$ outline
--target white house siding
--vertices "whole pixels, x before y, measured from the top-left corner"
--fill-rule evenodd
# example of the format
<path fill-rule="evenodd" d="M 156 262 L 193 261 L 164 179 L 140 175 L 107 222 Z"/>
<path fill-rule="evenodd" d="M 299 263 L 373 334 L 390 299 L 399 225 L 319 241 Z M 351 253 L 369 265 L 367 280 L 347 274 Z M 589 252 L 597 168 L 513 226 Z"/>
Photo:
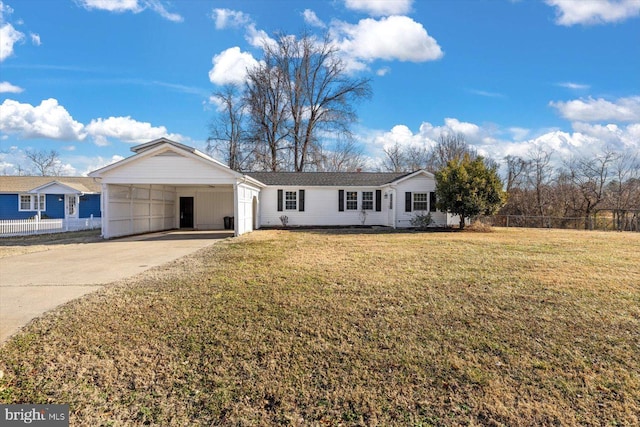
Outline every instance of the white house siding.
<path fill-rule="evenodd" d="M 374 210 L 368 210 L 364 225 L 388 225 L 388 204 L 382 198 L 382 209 L 379 213 L 375 209 L 375 193 L 380 187 L 302 187 L 274 185 L 261 190 L 260 199 L 260 224 L 265 227 L 282 225 L 280 218 L 283 214 L 288 217 L 288 226 L 339 226 L 362 225 L 361 215 L 362 191 L 370 191 L 374 193 Z M 283 203 L 283 211 L 277 211 L 278 189 L 285 191 L 294 191 L 305 190 L 305 208 L 304 212 L 299 212 L 299 195 L 296 210 L 287 210 Z M 347 191 L 358 191 L 358 209 L 339 211 L 338 206 L 340 189 Z"/>
<path fill-rule="evenodd" d="M 435 192 L 436 186 L 435 180 L 425 175 L 417 175 L 395 185 L 395 200 L 396 214 L 395 219 L 396 223 L 396 227 L 400 228 L 411 227 L 411 219 L 416 215 L 416 211 L 408 212 L 405 211 L 405 196 L 406 192 L 413 192 L 426 193 Z M 443 212 L 437 211 L 431 213 L 434 225 L 441 226 L 447 225 L 447 214 Z M 430 211 L 422 212 L 420 213 L 427 213 Z"/>
<path fill-rule="evenodd" d="M 110 183 L 120 183 L 124 184 L 135 183 L 153 183 L 177 185 L 204 185 L 231 184 L 236 180 L 230 172 L 198 159 L 179 154 L 173 151 L 164 151 L 154 155 L 145 156 L 146 153 L 142 153 L 139 158 L 133 157 L 134 161 L 129 164 L 124 164 L 120 167 L 104 173 L 104 180 Z"/>
<path fill-rule="evenodd" d="M 105 214 L 103 224 L 103 237 L 108 238 L 164 230 L 175 227 L 176 188 L 174 186 L 135 184 L 128 185 L 110 184 L 103 184 L 103 210 Z"/>
<path fill-rule="evenodd" d="M 233 216 L 234 210 L 233 185 L 220 185 L 212 187 L 204 186 L 182 186 L 177 188 L 177 201 L 181 197 L 194 197 L 194 228 L 200 230 L 220 230 L 224 228 L 223 218 L 226 216 Z M 176 218 L 178 218 L 179 212 L 179 203 L 176 203 Z M 173 228 L 179 227 L 179 222 L 177 221 Z"/>

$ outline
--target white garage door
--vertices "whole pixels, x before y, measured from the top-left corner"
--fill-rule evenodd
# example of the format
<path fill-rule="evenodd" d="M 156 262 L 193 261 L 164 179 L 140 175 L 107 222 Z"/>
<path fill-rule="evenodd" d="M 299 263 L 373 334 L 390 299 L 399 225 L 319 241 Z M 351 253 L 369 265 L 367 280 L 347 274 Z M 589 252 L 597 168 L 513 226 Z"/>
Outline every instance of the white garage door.
<path fill-rule="evenodd" d="M 163 185 L 120 185 L 108 184 L 106 206 L 108 220 L 103 226 L 103 234 L 106 238 L 172 229 L 176 227 L 175 215 L 176 209 L 176 191 L 175 187 Z"/>

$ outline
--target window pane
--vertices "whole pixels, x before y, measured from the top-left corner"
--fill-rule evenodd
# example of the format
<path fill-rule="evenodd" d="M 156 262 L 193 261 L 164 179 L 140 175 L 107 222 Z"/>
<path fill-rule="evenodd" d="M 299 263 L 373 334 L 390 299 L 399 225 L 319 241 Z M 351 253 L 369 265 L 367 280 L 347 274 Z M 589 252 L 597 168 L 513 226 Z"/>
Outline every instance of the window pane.
<path fill-rule="evenodd" d="M 425 211 L 428 209 L 428 194 L 426 193 L 413 193 L 413 210 L 418 211 L 422 210 Z"/>
<path fill-rule="evenodd" d="M 373 210 L 373 192 L 363 192 L 362 195 L 362 209 L 365 210 Z"/>
<path fill-rule="evenodd" d="M 349 210 L 357 210 L 357 192 L 353 192 L 349 191 L 351 192 L 346 192 L 346 209 Z"/>
<path fill-rule="evenodd" d="M 31 210 L 31 196 L 29 195 L 21 195 L 20 198 L 20 210 Z"/>
<path fill-rule="evenodd" d="M 40 195 L 39 205 L 39 209 L 41 210 L 45 210 L 45 197 L 47 197 L 43 194 Z M 39 196 L 34 196 L 37 197 Z"/>
<path fill-rule="evenodd" d="M 297 192 L 293 191 L 286 191 L 285 194 L 285 209 L 288 210 L 296 210 L 297 208 Z"/>

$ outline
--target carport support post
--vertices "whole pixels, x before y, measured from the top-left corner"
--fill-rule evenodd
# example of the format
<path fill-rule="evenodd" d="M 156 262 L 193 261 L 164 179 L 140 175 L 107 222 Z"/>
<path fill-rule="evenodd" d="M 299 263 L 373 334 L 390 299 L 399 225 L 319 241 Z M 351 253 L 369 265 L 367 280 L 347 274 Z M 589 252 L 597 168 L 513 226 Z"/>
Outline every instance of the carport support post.
<path fill-rule="evenodd" d="M 101 236 L 105 239 L 109 237 L 109 220 L 108 222 L 110 212 L 108 208 L 109 192 L 109 188 L 108 184 L 101 183 L 101 189 L 102 191 L 100 200 L 101 206 Z"/>
<path fill-rule="evenodd" d="M 239 208 L 238 210 L 239 204 L 239 197 L 238 193 L 239 189 L 236 181 L 233 185 L 234 203 L 234 236 L 238 236 L 239 235 L 238 231 L 239 223 L 238 218 Z"/>

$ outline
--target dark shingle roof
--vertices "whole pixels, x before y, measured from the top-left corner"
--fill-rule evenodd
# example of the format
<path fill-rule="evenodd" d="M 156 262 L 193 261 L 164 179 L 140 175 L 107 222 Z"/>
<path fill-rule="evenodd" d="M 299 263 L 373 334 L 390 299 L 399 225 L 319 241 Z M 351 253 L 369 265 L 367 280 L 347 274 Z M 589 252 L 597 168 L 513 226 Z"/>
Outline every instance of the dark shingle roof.
<path fill-rule="evenodd" d="M 409 173 L 367 172 L 252 172 L 245 174 L 267 185 L 298 186 L 378 186 L 390 183 L 402 177 L 409 175 Z"/>
<path fill-rule="evenodd" d="M 56 181 L 67 186 L 75 189 L 83 193 L 101 193 L 101 185 L 94 180 L 94 178 L 86 177 L 54 176 L 0 176 L 0 193 L 7 193 L 26 192 L 49 183 Z"/>

